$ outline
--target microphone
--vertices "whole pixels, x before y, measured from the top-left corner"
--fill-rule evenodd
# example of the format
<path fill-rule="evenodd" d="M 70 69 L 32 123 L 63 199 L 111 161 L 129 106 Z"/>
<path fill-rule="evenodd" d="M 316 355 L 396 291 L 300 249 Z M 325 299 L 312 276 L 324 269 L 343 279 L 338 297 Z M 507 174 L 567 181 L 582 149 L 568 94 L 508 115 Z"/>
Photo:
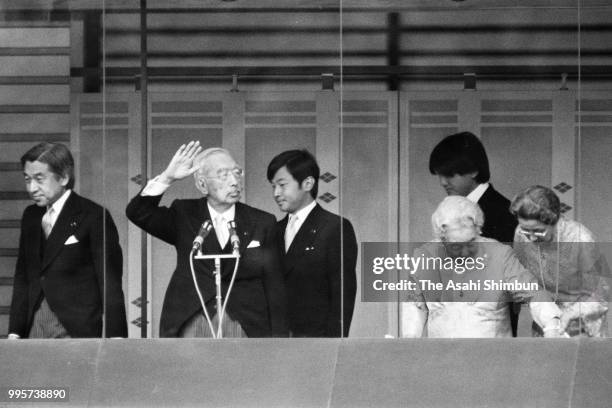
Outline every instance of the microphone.
<path fill-rule="evenodd" d="M 236 225 L 234 221 L 229 221 L 228 223 L 228 227 L 230 234 L 230 243 L 231 241 L 233 255 L 238 256 L 239 254 L 239 250 L 240 240 L 236 231 Z"/>
<path fill-rule="evenodd" d="M 210 232 L 213 226 L 210 220 L 206 219 L 204 222 L 201 226 L 196 237 L 193 242 L 193 245 L 192 250 L 198 250 L 200 249 L 202 245 L 204 240 Z"/>

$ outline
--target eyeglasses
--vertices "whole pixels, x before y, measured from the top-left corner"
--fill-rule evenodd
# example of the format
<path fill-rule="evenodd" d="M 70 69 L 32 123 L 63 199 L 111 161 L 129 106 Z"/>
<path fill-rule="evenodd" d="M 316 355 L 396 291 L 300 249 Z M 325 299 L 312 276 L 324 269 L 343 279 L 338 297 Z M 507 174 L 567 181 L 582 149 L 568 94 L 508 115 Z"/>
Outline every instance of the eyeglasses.
<path fill-rule="evenodd" d="M 216 176 L 207 176 L 207 178 L 213 179 L 217 179 L 223 182 L 228 180 L 230 174 L 231 174 L 237 179 L 241 178 L 243 177 L 245 173 L 243 169 L 238 167 L 237 167 L 233 169 L 219 169 Z"/>
<path fill-rule="evenodd" d="M 532 230 L 526 230 L 521 227 L 518 227 L 518 232 L 523 235 L 527 237 L 532 236 L 538 238 L 542 238 L 546 237 L 547 233 L 545 230 L 536 230 L 530 231 Z"/>

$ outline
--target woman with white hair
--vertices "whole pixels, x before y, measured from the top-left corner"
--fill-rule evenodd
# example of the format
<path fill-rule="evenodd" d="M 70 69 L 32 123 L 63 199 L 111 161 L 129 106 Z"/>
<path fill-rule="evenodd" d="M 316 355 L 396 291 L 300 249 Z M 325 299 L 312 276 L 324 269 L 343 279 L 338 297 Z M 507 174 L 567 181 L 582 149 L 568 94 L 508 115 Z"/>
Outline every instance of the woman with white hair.
<path fill-rule="evenodd" d="M 432 223 L 435 240 L 424 245 L 415 252 L 414 257 L 422 259 L 421 267 L 412 275 L 417 287 L 409 301 L 402 303 L 402 337 L 422 337 L 426 327 L 428 337 L 512 337 L 508 306 L 509 301 L 530 302 L 531 312 L 546 337 L 559 337 L 565 334 L 560 328 L 560 312 L 548 293 L 538 287 L 536 278 L 520 264 L 510 247 L 492 239 L 481 237 L 480 232 L 484 219 L 482 212 L 476 204 L 461 196 L 449 196 L 442 201 L 432 216 Z"/>
<path fill-rule="evenodd" d="M 515 232 L 514 247 L 519 259 L 536 277 L 540 285 L 549 292 L 561 310 L 561 324 L 570 336 L 605 337 L 609 295 L 609 284 L 605 280 L 610 278 L 610 270 L 591 231 L 580 223 L 562 216 L 560 210 L 560 200 L 551 189 L 536 185 L 527 188 L 517 194 L 513 199 L 510 210 L 518 219 L 519 224 Z M 538 326 L 533 326 L 533 336 L 541 336 L 542 332 Z"/>

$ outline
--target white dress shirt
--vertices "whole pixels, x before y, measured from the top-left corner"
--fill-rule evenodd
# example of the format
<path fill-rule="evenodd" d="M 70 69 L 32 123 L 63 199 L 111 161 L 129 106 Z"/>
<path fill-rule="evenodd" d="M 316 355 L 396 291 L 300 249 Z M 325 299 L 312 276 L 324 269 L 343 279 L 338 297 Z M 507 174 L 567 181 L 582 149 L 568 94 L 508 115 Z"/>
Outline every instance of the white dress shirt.
<path fill-rule="evenodd" d="M 52 229 L 58 218 L 71 192 L 71 189 L 67 189 L 49 208 L 48 206 L 47 212 L 49 212 L 51 208 L 53 209 L 49 221 Z"/>
<path fill-rule="evenodd" d="M 210 215 L 221 248 L 224 248 L 229 238 L 229 231 L 227 223 L 230 221 L 234 221 L 235 217 L 235 205 L 232 205 L 229 209 L 222 213 L 218 212 L 214 209 L 207 202 L 207 205 Z M 224 220 L 220 223 L 221 218 Z"/>
<path fill-rule="evenodd" d="M 487 182 L 488 183 L 483 183 L 478 185 L 475 189 L 466 196 L 466 198 L 474 203 L 477 203 L 489 187 L 489 183 Z"/>
<path fill-rule="evenodd" d="M 292 214 L 289 214 L 289 218 L 285 232 L 285 249 L 287 252 L 293 240 L 306 219 L 310 213 L 316 206 L 316 200 L 313 200 L 311 203 L 299 210 Z"/>
<path fill-rule="evenodd" d="M 147 184 L 141 193 L 141 196 L 155 196 L 163 194 L 169 188 L 169 184 L 164 183 L 159 181 L 160 175 L 159 175 L 154 178 L 148 181 Z"/>

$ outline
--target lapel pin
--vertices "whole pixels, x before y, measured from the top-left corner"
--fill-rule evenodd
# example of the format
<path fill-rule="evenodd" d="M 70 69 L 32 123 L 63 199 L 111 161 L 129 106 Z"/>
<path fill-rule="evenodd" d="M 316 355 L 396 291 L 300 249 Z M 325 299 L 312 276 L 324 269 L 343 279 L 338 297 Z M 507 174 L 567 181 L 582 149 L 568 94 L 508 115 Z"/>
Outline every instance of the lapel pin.
<path fill-rule="evenodd" d="M 70 223 L 70 227 L 75 228 L 77 227 L 77 222 L 75 221 L 71 221 Z"/>

